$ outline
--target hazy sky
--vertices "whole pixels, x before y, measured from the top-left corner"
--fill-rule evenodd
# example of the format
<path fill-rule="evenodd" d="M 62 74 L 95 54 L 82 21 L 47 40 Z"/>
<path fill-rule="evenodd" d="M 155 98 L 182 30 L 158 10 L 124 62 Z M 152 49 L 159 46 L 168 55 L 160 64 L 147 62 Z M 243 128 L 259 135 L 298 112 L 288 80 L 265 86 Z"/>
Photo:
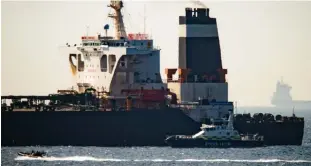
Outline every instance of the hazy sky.
<path fill-rule="evenodd" d="M 228 69 L 229 93 L 230 100 L 238 101 L 239 105 L 249 106 L 256 105 L 270 105 L 271 96 L 275 89 L 276 83 L 281 77 L 293 87 L 292 92 L 293 99 L 311 99 L 311 2 L 214 2 L 202 1 L 210 8 L 212 16 L 218 18 L 218 29 L 222 52 L 223 66 Z M 89 25 L 89 34 L 95 34 L 103 31 L 103 25 L 112 22 L 106 15 L 111 10 L 107 8 L 108 1 L 82 1 L 78 2 L 72 1 L 46 2 L 42 1 L 26 2 L 28 1 L 14 2 L 1 2 L 2 7 L 1 14 L 1 37 L 2 43 L 1 58 L 1 95 L 12 95 L 43 94 L 54 93 L 59 89 L 64 89 L 70 87 L 72 82 L 68 59 L 68 55 L 64 55 L 62 49 L 66 42 L 78 44 L 82 35 L 86 34 L 86 26 Z M 191 1 L 174 1 L 170 2 L 158 1 L 126 1 L 124 15 L 127 32 L 143 32 L 143 8 L 146 4 L 146 30 L 152 34 L 155 44 L 161 47 L 161 69 L 164 74 L 164 67 L 177 67 L 178 45 L 178 16 L 184 15 L 184 7 L 195 7 Z M 113 34 L 112 27 L 109 33 Z"/>

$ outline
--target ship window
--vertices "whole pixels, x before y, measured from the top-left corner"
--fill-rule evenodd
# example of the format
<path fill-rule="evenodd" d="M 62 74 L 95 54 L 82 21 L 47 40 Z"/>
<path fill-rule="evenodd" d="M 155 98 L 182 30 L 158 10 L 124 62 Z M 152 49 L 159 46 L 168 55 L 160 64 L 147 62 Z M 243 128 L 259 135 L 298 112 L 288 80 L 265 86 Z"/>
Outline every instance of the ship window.
<path fill-rule="evenodd" d="M 107 70 L 107 55 L 103 55 L 101 58 L 100 63 L 101 68 L 101 72 L 106 72 Z"/>
<path fill-rule="evenodd" d="M 140 44 L 143 45 L 143 43 Z"/>
<path fill-rule="evenodd" d="M 228 137 L 230 134 L 228 131 L 227 133 Z"/>

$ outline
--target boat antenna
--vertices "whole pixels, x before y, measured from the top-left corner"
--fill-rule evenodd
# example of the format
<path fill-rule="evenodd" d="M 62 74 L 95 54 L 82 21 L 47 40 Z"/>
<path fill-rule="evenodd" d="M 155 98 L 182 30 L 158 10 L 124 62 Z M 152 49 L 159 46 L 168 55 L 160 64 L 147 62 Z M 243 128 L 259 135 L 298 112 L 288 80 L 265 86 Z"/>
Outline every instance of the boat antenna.
<path fill-rule="evenodd" d="M 235 103 L 235 108 L 236 112 L 235 110 L 236 114 L 238 113 L 237 102 L 236 100 Z"/>
<path fill-rule="evenodd" d="M 293 114 L 292 112 L 293 116 L 294 118 L 295 116 L 295 109 L 294 111 L 295 107 L 294 105 L 293 107 L 293 112 L 292 110 Z"/>

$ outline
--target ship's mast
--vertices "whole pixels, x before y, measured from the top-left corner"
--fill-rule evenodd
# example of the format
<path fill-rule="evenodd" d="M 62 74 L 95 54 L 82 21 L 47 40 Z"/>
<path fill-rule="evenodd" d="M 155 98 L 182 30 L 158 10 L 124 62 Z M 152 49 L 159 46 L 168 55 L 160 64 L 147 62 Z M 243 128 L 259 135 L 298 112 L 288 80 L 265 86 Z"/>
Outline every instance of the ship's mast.
<path fill-rule="evenodd" d="M 122 36 L 125 40 L 127 37 L 127 36 L 123 20 L 123 15 L 122 17 L 121 9 L 123 8 L 123 4 L 122 0 L 111 0 L 109 5 L 107 6 L 110 7 L 115 10 L 114 14 L 109 14 L 108 16 L 114 19 L 115 35 L 115 37 L 118 41 Z"/>

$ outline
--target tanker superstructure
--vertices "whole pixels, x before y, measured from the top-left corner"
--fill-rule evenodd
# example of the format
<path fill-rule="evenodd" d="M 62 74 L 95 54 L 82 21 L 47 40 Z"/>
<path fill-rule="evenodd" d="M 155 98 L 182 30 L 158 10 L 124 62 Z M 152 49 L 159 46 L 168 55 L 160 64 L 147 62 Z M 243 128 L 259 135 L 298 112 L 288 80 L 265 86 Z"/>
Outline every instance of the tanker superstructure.
<path fill-rule="evenodd" d="M 153 40 L 149 38 L 147 34 L 131 34 L 127 35 L 124 25 L 121 10 L 123 6 L 122 1 L 111 1 L 110 7 L 115 10 L 114 14 L 108 14 L 114 21 L 115 33 L 115 37 L 97 35 L 99 36 L 82 36 L 82 46 L 77 47 L 77 51 L 70 54 L 70 59 L 73 73 L 76 80 L 77 91 L 81 93 L 85 91 L 85 89 L 93 87 L 97 91 L 105 91 L 109 92 L 111 96 L 121 96 L 121 89 L 137 89 L 142 87 L 159 89 L 165 85 L 162 81 L 160 73 L 160 50 L 153 46 Z M 77 66 L 76 67 L 72 61 L 72 57 L 77 57 Z M 109 29 L 109 24 L 104 27 L 106 31 Z"/>
<path fill-rule="evenodd" d="M 233 111 L 233 103 L 228 101 L 228 84 L 225 78 L 227 71 L 222 66 L 216 19 L 209 16 L 209 9 L 203 8 L 194 9 L 186 8 L 186 16 L 179 16 L 179 66 L 175 69 L 166 69 L 165 77 L 167 81 L 163 81 L 160 74 L 160 50 L 153 46 L 153 40 L 145 34 L 127 34 L 123 21 L 121 10 L 123 6 L 122 1 L 111 1 L 110 6 L 115 12 L 109 15 L 114 21 L 115 34 L 113 38 L 106 35 L 88 36 L 81 36 L 81 46 L 70 48 L 69 60 L 72 73 L 77 83 L 73 90 L 60 90 L 58 94 L 53 94 L 46 96 L 1 96 L 5 98 L 14 100 L 13 104 L 7 109 L 6 105 L 2 105 L 3 112 L 1 117 L 2 125 L 2 146 L 57 145 L 104 146 L 166 146 L 164 140 L 167 135 L 193 134 L 199 131 L 202 123 L 210 123 L 215 120 L 228 117 L 229 113 Z M 277 124 L 271 117 L 267 119 L 260 116 L 255 120 L 251 120 L 247 118 L 236 118 L 235 128 L 240 132 L 257 133 L 264 134 L 266 145 L 280 144 L 274 140 L 283 139 L 282 144 L 291 144 L 300 145 L 302 140 L 304 124 L 303 118 L 294 118 L 286 121 L 286 126 L 282 119 Z M 35 108 L 36 111 L 15 111 L 15 107 Z M 276 126 L 267 132 L 263 130 L 272 126 Z M 44 100 L 50 100 L 48 105 L 41 102 Z M 20 102 L 20 98 L 27 98 L 27 101 Z M 286 135 L 294 135 L 296 138 L 291 137 L 287 139 Z M 105 30 L 109 31 L 109 25 L 105 25 Z M 64 107 L 72 109 L 65 112 Z"/>

